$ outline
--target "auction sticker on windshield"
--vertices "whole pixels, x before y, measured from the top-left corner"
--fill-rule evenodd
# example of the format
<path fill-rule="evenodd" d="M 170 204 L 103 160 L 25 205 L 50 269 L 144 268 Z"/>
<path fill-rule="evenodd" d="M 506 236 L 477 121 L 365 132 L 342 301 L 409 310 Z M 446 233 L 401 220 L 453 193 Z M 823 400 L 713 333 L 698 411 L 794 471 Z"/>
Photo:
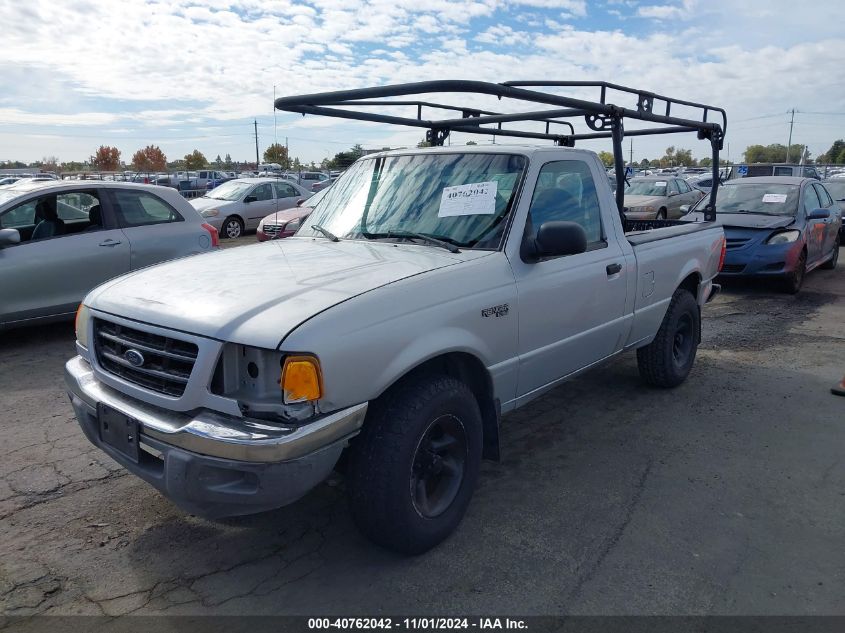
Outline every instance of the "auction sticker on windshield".
<path fill-rule="evenodd" d="M 762 202 L 765 203 L 785 203 L 787 198 L 787 194 L 778 194 L 768 193 L 763 195 Z"/>
<path fill-rule="evenodd" d="M 656 182 L 655 183 L 655 187 L 665 187 L 667 186 L 667 182 L 665 181 L 658 181 Z"/>
<path fill-rule="evenodd" d="M 437 217 L 452 217 L 470 215 L 489 215 L 495 213 L 495 202 L 497 191 L 497 181 L 476 183 L 447 187 L 443 189 Z"/>

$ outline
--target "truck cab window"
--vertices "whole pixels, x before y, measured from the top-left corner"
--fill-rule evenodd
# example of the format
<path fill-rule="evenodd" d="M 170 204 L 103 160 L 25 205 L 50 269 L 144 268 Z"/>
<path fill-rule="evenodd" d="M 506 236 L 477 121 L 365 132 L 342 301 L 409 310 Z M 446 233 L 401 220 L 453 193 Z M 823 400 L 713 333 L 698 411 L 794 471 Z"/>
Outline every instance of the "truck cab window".
<path fill-rule="evenodd" d="M 527 234 L 534 236 L 541 225 L 549 221 L 567 221 L 579 223 L 584 229 L 587 237 L 588 249 L 603 245 L 603 240 L 600 208 L 593 178 L 588 165 L 582 161 L 572 160 L 548 162 L 541 169 L 532 200 L 526 230 Z"/>

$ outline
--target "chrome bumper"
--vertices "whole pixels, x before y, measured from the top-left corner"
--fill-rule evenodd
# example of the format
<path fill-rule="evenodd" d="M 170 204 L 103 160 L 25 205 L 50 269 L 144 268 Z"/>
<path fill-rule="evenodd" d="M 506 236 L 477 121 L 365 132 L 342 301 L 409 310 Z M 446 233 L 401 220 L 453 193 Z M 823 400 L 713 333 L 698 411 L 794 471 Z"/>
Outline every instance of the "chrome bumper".
<path fill-rule="evenodd" d="M 97 380 L 88 361 L 77 355 L 65 364 L 65 378 L 71 397 L 76 397 L 96 412 L 98 402 L 102 403 L 140 422 L 141 443 L 145 436 L 171 446 L 202 455 L 245 462 L 274 463 L 299 459 L 334 443 L 354 436 L 362 426 L 368 406 L 366 402 L 333 413 L 298 428 L 271 425 L 261 420 L 234 417 L 204 410 L 192 415 L 166 410 L 127 396 Z"/>

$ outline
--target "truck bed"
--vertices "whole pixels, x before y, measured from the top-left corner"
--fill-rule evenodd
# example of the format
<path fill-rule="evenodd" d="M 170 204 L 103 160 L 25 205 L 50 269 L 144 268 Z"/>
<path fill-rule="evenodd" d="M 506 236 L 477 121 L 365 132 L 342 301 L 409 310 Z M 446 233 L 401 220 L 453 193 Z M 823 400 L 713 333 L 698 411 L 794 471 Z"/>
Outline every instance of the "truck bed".
<path fill-rule="evenodd" d="M 634 246 L 678 236 L 691 234 L 714 227 L 716 223 L 706 222 L 689 222 L 677 220 L 625 220 L 625 237 Z"/>

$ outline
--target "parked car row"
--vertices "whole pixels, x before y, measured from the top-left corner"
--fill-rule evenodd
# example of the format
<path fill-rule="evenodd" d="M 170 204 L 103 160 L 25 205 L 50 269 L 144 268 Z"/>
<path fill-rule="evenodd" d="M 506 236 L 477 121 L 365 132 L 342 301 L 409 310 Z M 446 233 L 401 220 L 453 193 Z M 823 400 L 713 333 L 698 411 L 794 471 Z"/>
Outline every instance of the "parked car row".
<path fill-rule="evenodd" d="M 244 232 L 257 229 L 263 218 L 271 213 L 296 207 L 297 203 L 310 197 L 313 193 L 301 185 L 279 178 L 271 179 L 255 177 L 231 180 L 209 191 L 201 197 L 191 200 L 190 204 L 213 226 L 226 238 L 239 238 Z"/>

